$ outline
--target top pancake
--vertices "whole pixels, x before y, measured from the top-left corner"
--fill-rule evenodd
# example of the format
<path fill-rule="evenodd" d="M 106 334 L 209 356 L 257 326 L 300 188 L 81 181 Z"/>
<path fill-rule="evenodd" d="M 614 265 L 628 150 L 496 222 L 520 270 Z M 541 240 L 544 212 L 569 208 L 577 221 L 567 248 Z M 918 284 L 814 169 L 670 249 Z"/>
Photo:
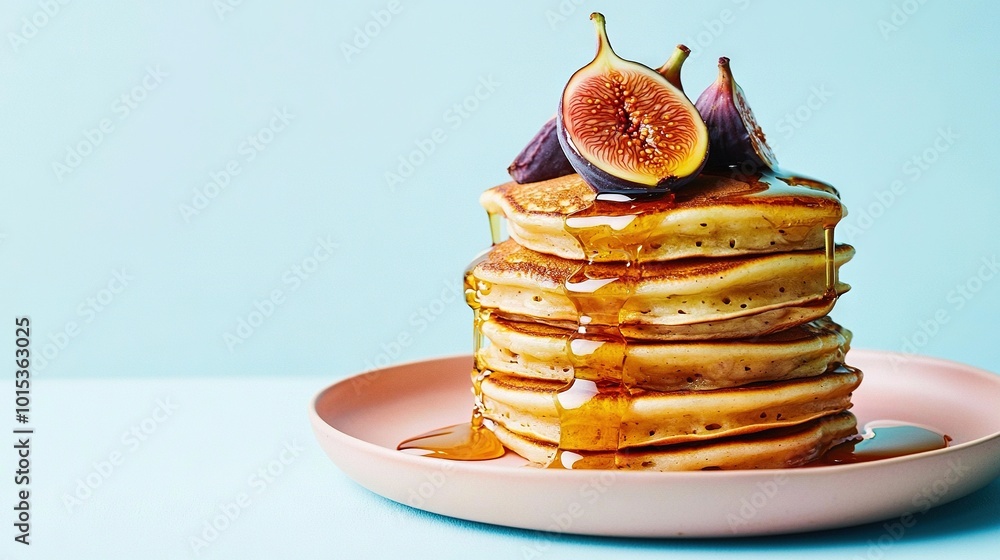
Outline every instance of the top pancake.
<path fill-rule="evenodd" d="M 620 215 L 610 219 L 580 219 L 592 210 L 598 194 L 576 174 L 541 182 L 522 184 L 510 182 L 485 191 L 479 200 L 486 210 L 507 217 L 509 235 L 521 245 L 536 251 L 569 259 L 603 261 L 622 260 L 622 246 L 642 245 L 641 260 L 662 261 L 696 256 L 711 257 L 817 249 L 824 245 L 824 229 L 835 225 L 846 213 L 834 188 L 819 182 L 800 178 L 755 177 L 748 179 L 703 174 L 668 198 L 643 200 L 622 204 L 604 203 L 605 207 L 622 207 L 614 211 Z M 585 237 L 590 246 L 585 249 L 579 241 Z M 572 227 L 567 229 L 567 217 Z"/>

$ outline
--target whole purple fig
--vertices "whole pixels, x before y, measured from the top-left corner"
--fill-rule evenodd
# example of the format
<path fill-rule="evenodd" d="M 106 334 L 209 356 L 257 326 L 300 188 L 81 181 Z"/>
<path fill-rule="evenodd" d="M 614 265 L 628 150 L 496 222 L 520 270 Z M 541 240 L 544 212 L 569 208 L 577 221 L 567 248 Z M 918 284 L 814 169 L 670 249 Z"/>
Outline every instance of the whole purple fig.
<path fill-rule="evenodd" d="M 755 169 L 777 169 L 777 162 L 773 152 L 767 143 L 763 132 L 757 122 L 742 90 L 733 77 L 728 58 L 723 57 L 719 59 L 719 74 L 717 80 L 701 94 L 695 104 L 709 130 L 710 148 L 707 167 L 714 169 L 749 166 Z"/>

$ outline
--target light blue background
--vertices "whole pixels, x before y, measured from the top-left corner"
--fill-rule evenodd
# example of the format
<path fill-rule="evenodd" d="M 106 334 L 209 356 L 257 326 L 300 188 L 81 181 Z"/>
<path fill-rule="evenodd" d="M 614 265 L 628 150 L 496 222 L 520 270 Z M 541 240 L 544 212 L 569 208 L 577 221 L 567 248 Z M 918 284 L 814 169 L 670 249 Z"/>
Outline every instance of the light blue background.
<path fill-rule="evenodd" d="M 43 341 L 76 321 L 80 332 L 61 350 L 53 340 L 43 374 L 50 377 L 180 375 L 265 375 L 304 373 L 331 379 L 383 363 L 467 351 L 471 314 L 461 301 L 436 302 L 488 240 L 488 227 L 476 198 L 483 189 L 507 180 L 505 166 L 553 111 L 566 78 L 593 55 L 592 7 L 566 3 L 402 4 L 385 28 L 369 21 L 386 3 L 245 2 L 220 17 L 210 2 L 175 2 L 160 8 L 131 3 L 68 4 L 15 53 L 8 39 L 2 51 L 4 135 L 0 142 L 3 195 L 0 216 L 3 312 L 31 314 Z M 621 55 L 658 66 L 679 41 L 695 50 L 684 69 L 684 83 L 693 98 L 715 78 L 715 58 L 727 55 L 783 165 L 838 185 L 858 232 L 838 236 L 855 244 L 859 254 L 841 276 L 855 287 L 840 303 L 834 316 L 856 333 L 856 346 L 904 350 L 903 339 L 916 337 L 916 351 L 999 370 L 1000 352 L 995 330 L 1000 303 L 1000 280 L 989 280 L 962 309 L 948 295 L 998 252 L 1000 193 L 995 184 L 997 60 L 995 2 L 955 5 L 928 1 L 891 31 L 892 3 L 788 3 L 742 1 L 603 4 L 613 44 Z M 115 127 L 78 167 L 58 180 L 52 166 L 105 118 Z M 294 118 L 252 162 L 238 151 L 246 137 L 269 125 L 272 111 L 285 108 Z M 385 176 L 438 128 L 446 139 L 401 183 L 390 189 Z M 287 297 L 242 344 L 227 344 L 226 338 L 277 288 Z M 329 235 L 339 248 L 295 289 L 284 275 Z M 195 216 L 181 212 L 232 159 L 243 170 Z M 142 84 L 149 66 L 167 74 L 124 119 L 116 98 Z M 99 313 L 82 309 L 122 268 L 135 279 Z M 6 7 L 3 31 L 20 33 L 21 20 L 39 9 L 33 1 Z M 464 119 L 451 109 L 476 93 L 480 80 L 495 81 L 494 88 Z M 366 24 L 378 32 L 359 53 L 344 53 Z M 889 192 L 895 180 L 905 189 L 882 214 L 877 192 Z M 933 337 L 918 334 L 940 309 L 948 318 Z M 932 151 L 941 129 L 957 136 L 946 152 Z M 928 150 L 935 160 L 924 172 L 909 161 Z M 807 116 L 797 129 L 785 115 Z M 862 219 L 871 204 L 878 218 Z M 400 334 L 410 344 L 392 347 Z"/>
<path fill-rule="evenodd" d="M 407 2 L 383 25 L 371 12 L 387 9 L 388 2 L 266 2 L 247 0 L 222 13 L 212 2 L 58 4 L 58 13 L 44 17 L 41 3 L 31 0 L 5 3 L 0 20 L 0 110 L 4 132 L 0 138 L 0 318 L 28 314 L 35 326 L 36 380 L 171 378 L 314 375 L 315 387 L 376 365 L 468 351 L 471 314 L 454 293 L 466 263 L 490 242 L 486 218 L 477 201 L 480 191 L 507 180 L 506 165 L 552 113 L 568 76 L 593 56 L 594 40 L 588 13 L 597 8 L 607 15 L 610 37 L 619 55 L 657 66 L 679 41 L 694 49 L 682 77 L 692 99 L 715 78 L 717 56 L 727 56 L 783 166 L 836 184 L 851 212 L 837 236 L 856 245 L 858 256 L 841 274 L 855 288 L 840 301 L 834 316 L 855 332 L 855 346 L 921 352 L 1000 371 L 1000 275 L 976 280 L 984 262 L 998 257 L 1000 195 L 996 183 L 998 58 L 996 2 L 766 2 L 762 0 L 683 2 Z M 385 174 L 438 129 L 444 139 L 404 181 L 390 189 Z M 106 118 L 113 128 L 70 173 L 59 175 L 53 166 Z M 240 147 L 284 109 L 290 121 L 253 160 Z M 181 210 L 206 194 L 206 184 L 234 161 L 241 171 L 194 216 Z M 277 289 L 280 301 L 240 345 L 226 340 Z M 332 255 L 296 283 L 291 278 L 321 239 L 336 242 Z M 117 270 L 132 278 L 117 294 L 107 289 Z M 143 97 L 126 114 L 121 95 Z M 956 295 L 958 284 L 976 290 L 969 300 Z M 32 33 L 22 18 L 46 21 Z M 475 109 L 459 117 L 453 106 L 464 103 Z M 81 385 L 81 399 L 100 385 Z M 913 157 L 934 161 L 917 168 Z"/>

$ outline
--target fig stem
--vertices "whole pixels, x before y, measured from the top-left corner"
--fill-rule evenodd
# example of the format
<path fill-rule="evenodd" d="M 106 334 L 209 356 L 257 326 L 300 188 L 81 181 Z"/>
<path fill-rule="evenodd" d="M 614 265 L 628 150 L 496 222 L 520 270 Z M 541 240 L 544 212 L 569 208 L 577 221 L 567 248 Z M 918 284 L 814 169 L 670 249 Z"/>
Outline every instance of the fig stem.
<path fill-rule="evenodd" d="M 604 15 L 598 12 L 593 12 L 590 16 L 590 18 L 594 23 L 597 34 L 598 44 L 598 48 L 595 60 L 602 57 L 602 55 L 613 54 L 613 50 L 611 47 L 606 30 L 606 21 Z"/>
<path fill-rule="evenodd" d="M 683 91 L 680 75 L 683 64 L 690 54 L 691 50 L 683 44 L 678 44 L 669 58 L 657 71 L 673 85 Z"/>
<path fill-rule="evenodd" d="M 720 57 L 718 65 L 719 69 L 719 75 L 718 80 L 720 84 L 724 89 L 724 91 L 732 91 L 734 82 L 735 82 L 730 65 L 730 59 L 727 57 Z"/>

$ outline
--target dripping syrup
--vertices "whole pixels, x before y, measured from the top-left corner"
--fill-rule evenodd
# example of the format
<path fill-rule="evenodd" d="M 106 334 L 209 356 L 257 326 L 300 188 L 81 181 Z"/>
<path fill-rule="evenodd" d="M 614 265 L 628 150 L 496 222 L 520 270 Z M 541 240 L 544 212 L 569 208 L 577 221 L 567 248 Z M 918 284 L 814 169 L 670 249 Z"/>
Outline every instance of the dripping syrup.
<path fill-rule="evenodd" d="M 504 456 L 506 450 L 484 419 L 482 411 L 484 407 L 481 388 L 482 381 L 492 373 L 479 365 L 478 358 L 480 351 L 484 346 L 484 338 L 481 325 L 490 317 L 490 311 L 480 306 L 480 296 L 488 294 L 491 287 L 488 283 L 476 278 L 473 272 L 475 268 L 487 255 L 485 251 L 467 267 L 464 276 L 464 291 L 466 302 L 473 311 L 473 366 L 471 372 L 474 400 L 471 421 L 431 431 L 405 440 L 398 445 L 397 449 L 428 457 L 456 460 L 488 460 Z M 494 212 L 488 212 L 492 246 L 498 245 L 502 241 L 501 214 Z"/>
<path fill-rule="evenodd" d="M 804 188 L 809 191 L 810 196 L 834 199 L 839 202 L 840 196 L 836 188 L 824 182 L 782 170 L 776 169 L 756 176 L 755 180 L 768 186 L 758 194 L 772 195 L 777 194 L 791 195 L 802 194 Z M 825 299 L 833 299 L 837 298 L 838 273 L 836 259 L 835 226 L 837 221 L 824 224 L 823 231 L 823 239 L 825 270 Z"/>
<path fill-rule="evenodd" d="M 824 229 L 824 249 L 826 298 L 835 298 L 837 294 L 836 290 L 838 282 L 838 272 L 835 257 L 835 251 L 834 226 L 826 226 Z"/>
<path fill-rule="evenodd" d="M 565 351 L 573 367 L 574 377 L 557 392 L 555 405 L 559 415 L 560 435 L 558 450 L 546 467 L 559 469 L 605 469 L 617 467 L 617 453 L 586 453 L 622 447 L 621 426 L 625 420 L 627 404 L 635 387 L 626 371 L 629 367 L 627 355 L 628 340 L 621 331 L 622 312 L 642 275 L 644 247 L 657 223 L 650 218 L 649 206 L 635 197 L 618 194 L 599 194 L 591 205 L 565 217 L 564 230 L 572 235 L 582 250 L 585 260 L 564 284 L 564 294 L 572 301 L 577 312 L 577 330 L 567 339 Z M 619 262 L 617 267 L 599 266 L 596 262 Z M 672 204 L 672 196 L 658 199 L 667 205 Z"/>

